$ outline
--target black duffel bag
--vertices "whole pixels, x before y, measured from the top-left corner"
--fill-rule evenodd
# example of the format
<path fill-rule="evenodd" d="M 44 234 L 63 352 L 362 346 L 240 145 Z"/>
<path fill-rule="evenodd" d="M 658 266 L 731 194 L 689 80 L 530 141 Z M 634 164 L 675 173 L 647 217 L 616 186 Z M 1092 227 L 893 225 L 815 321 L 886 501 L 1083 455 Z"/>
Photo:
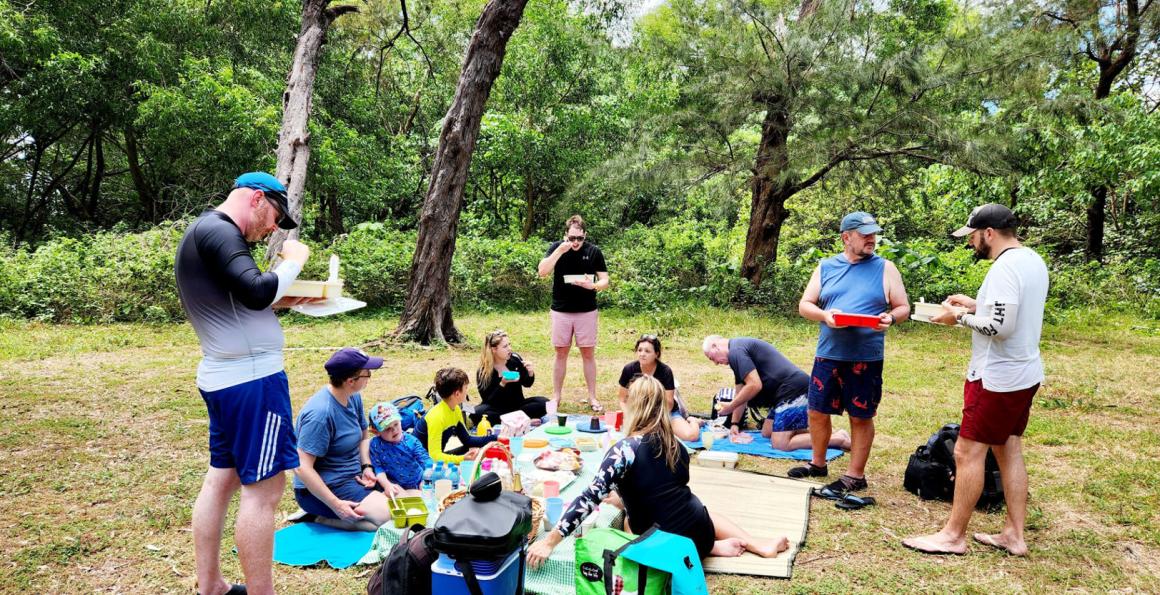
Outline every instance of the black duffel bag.
<path fill-rule="evenodd" d="M 910 456 L 904 476 L 904 488 L 924 499 L 934 499 L 946 501 L 953 501 L 955 483 L 955 466 L 954 451 L 960 428 L 958 424 L 951 423 L 945 425 L 936 432 Z M 999 467 L 994 453 L 988 450 L 985 461 L 983 488 L 976 506 L 977 510 L 994 511 L 1002 508 L 1004 504 L 1004 495 Z"/>
<path fill-rule="evenodd" d="M 532 516 L 531 499 L 525 495 L 510 491 L 503 491 L 498 475 L 489 472 L 473 483 L 467 495 L 444 510 L 435 523 L 431 544 L 434 549 L 458 560 L 489 560 L 502 558 L 521 548 L 531 530 Z"/>

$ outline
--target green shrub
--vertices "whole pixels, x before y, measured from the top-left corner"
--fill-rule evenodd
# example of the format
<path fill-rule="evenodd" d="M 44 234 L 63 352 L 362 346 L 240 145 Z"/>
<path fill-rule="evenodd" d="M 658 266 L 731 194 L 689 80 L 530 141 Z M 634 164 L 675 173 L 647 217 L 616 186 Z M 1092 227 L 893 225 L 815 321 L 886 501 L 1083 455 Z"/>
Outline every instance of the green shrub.
<path fill-rule="evenodd" d="M 55 239 L 32 251 L 0 248 L 0 316 L 56 322 L 174 321 L 183 319 L 173 276 L 174 253 L 186 223 L 174 223 L 136 234 L 103 233 L 76 239 Z M 756 305 L 775 311 L 792 313 L 818 260 L 838 251 L 834 244 L 826 251 L 811 246 L 795 256 L 784 252 L 766 274 L 760 288 L 752 288 L 738 273 L 745 231 L 738 226 L 726 231 L 702 223 L 675 222 L 651 228 L 633 226 L 602 246 L 613 283 L 600 297 L 600 306 L 624 308 L 652 317 L 700 305 Z M 551 283 L 537 277 L 536 268 L 548 245 L 543 242 L 460 237 L 452 263 L 452 296 L 455 307 L 479 310 L 546 310 L 550 303 Z M 369 223 L 333 240 L 329 246 L 314 246 L 302 279 L 325 279 L 329 253 L 339 254 L 347 293 L 367 302 L 369 307 L 397 311 L 403 307 L 416 233 L 399 231 L 379 223 Z M 1050 312 L 1093 307 L 1134 312 L 1156 320 L 1160 315 L 1160 262 L 1154 259 L 1082 265 L 1050 258 L 1052 281 L 1048 307 Z M 974 261 L 968 249 L 949 250 L 933 240 L 884 241 L 878 252 L 898 265 L 911 300 L 938 301 L 953 293 L 975 294 L 990 263 Z"/>

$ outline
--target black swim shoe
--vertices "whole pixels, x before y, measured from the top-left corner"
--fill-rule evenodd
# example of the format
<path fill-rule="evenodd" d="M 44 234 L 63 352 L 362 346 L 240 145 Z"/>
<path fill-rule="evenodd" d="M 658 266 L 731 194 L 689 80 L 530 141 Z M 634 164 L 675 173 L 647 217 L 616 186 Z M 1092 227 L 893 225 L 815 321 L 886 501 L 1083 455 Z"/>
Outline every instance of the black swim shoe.
<path fill-rule="evenodd" d="M 828 500 L 842 500 L 848 493 L 867 489 L 868 485 L 865 478 L 853 478 L 843 474 L 842 476 L 819 490 L 815 490 L 815 495 Z"/>
<path fill-rule="evenodd" d="M 819 467 L 810 462 L 806 466 L 802 466 L 791 468 L 787 473 L 788 478 L 801 479 L 815 477 L 826 477 L 828 474 L 828 466 L 824 465 Z"/>

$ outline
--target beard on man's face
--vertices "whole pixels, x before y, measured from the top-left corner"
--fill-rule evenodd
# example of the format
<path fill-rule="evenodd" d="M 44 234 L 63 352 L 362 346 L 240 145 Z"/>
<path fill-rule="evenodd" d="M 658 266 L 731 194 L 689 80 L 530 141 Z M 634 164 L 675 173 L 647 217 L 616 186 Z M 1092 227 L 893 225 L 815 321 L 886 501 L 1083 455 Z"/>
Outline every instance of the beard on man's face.
<path fill-rule="evenodd" d="M 986 259 L 989 257 L 990 247 L 988 242 L 980 235 L 976 246 L 972 246 L 974 259 L 977 261 Z"/>

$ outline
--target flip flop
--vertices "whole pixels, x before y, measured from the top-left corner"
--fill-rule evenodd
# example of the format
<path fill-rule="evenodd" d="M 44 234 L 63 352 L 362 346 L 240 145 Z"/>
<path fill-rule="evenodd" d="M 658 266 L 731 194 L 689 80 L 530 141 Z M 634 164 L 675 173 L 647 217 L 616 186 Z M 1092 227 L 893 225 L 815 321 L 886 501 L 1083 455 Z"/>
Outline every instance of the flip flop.
<path fill-rule="evenodd" d="M 905 541 L 902 541 L 902 545 L 907 548 L 928 555 L 966 555 L 966 550 L 959 552 L 941 549 L 933 546 L 924 547 L 920 544 L 911 545 Z"/>
<path fill-rule="evenodd" d="M 868 496 L 859 496 L 852 494 L 846 494 L 842 499 L 835 504 L 836 508 L 849 511 L 858 510 L 867 506 L 871 506 L 876 504 L 876 500 L 872 497 Z"/>
<path fill-rule="evenodd" d="M 591 400 L 588 404 L 591 409 L 594 413 L 600 414 L 604 413 L 604 409 L 603 405 L 598 402 L 591 402 Z"/>

